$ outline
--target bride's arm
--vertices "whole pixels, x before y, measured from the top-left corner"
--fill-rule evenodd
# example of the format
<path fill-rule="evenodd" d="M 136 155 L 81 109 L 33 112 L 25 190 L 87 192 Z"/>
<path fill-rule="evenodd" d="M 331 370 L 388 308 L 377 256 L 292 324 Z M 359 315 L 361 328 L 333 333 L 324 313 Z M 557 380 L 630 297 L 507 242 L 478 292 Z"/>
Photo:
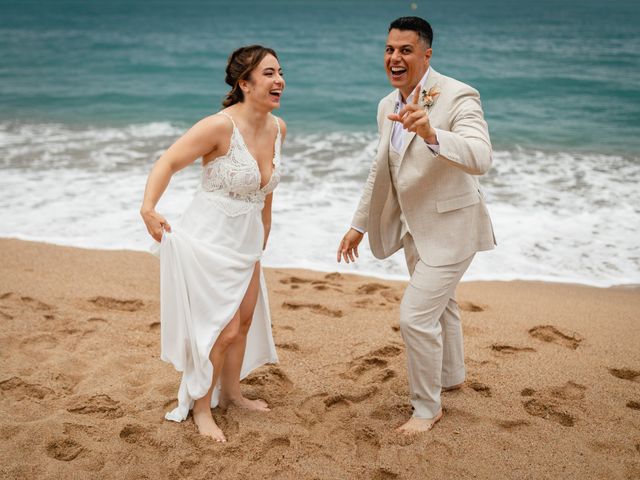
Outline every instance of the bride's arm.
<path fill-rule="evenodd" d="M 155 211 L 155 207 L 168 185 L 173 174 L 189 165 L 199 158 L 205 156 L 214 155 L 218 151 L 226 151 L 231 134 L 232 127 L 229 121 L 217 114 L 203 119 L 194 125 L 168 149 L 155 163 L 148 177 L 140 213 L 151 236 L 157 241 L 161 240 L 163 229 L 171 231 L 170 226 L 164 217 Z"/>

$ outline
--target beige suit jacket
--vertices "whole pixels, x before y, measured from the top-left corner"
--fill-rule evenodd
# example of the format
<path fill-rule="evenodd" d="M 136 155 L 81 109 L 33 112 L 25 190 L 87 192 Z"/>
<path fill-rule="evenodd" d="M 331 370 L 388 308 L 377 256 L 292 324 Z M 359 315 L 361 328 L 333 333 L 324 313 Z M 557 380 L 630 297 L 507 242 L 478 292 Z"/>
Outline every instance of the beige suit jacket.
<path fill-rule="evenodd" d="M 372 252 L 378 258 L 386 258 L 402 247 L 400 211 L 404 214 L 408 228 L 413 238 L 421 260 L 432 266 L 448 265 L 460 262 L 478 251 L 494 249 L 495 239 L 490 218 L 476 177 L 487 172 L 492 163 L 492 151 L 487 125 L 484 119 L 478 92 L 470 86 L 440 74 L 431 68 L 424 88 L 439 87 L 441 93 L 428 111 L 431 126 L 440 130 L 438 134 L 440 153 L 435 155 L 421 138 L 410 132 L 405 132 L 397 183 L 397 190 L 393 187 L 389 170 L 388 156 L 392 125 L 387 115 L 393 113 L 398 94 L 396 89 L 380 101 L 377 116 L 379 136 L 378 148 L 359 204 L 351 224 L 367 231 Z"/>

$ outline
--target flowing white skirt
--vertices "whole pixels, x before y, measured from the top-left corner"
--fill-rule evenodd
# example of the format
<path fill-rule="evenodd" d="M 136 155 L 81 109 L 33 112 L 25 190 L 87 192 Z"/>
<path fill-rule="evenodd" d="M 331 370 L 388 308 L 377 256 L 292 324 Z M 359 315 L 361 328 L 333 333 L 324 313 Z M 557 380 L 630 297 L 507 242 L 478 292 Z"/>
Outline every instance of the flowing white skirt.
<path fill-rule="evenodd" d="M 237 216 L 228 216 L 213 202 L 208 199 L 206 193 L 198 191 L 178 225 L 172 228 L 172 233 L 165 232 L 161 241 L 152 247 L 152 252 L 161 258 L 161 359 L 170 363 L 183 374 L 178 394 L 178 407 L 164 415 L 166 419 L 179 422 L 186 419 L 195 399 L 203 397 L 210 387 L 213 376 L 213 366 L 209 358 L 209 354 L 218 336 L 236 313 L 248 287 L 257 262 L 261 258 L 264 232 L 260 209 L 256 208 Z M 240 378 L 244 378 L 254 369 L 266 363 L 274 363 L 278 361 L 272 334 L 267 292 L 263 274 L 260 270 L 260 283 L 258 299 L 248 337 Z M 211 407 L 218 405 L 219 385 L 214 390 Z"/>

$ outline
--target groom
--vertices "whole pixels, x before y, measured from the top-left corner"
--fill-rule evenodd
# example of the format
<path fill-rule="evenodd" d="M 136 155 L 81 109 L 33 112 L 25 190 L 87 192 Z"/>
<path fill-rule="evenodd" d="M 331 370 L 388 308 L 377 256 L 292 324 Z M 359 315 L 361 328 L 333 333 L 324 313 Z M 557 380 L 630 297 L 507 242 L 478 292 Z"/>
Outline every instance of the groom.
<path fill-rule="evenodd" d="M 338 260 L 355 261 L 363 234 L 368 231 L 371 250 L 376 257 L 384 259 L 403 247 L 411 278 L 400 305 L 400 326 L 406 349 L 413 416 L 397 430 L 406 433 L 428 431 L 442 418 L 441 391 L 461 388 L 465 378 L 462 330 L 458 307 L 454 297 L 457 284 L 469 266 L 476 252 L 494 248 L 495 241 L 491 221 L 476 177 L 489 171 L 492 159 L 492 150 L 478 92 L 469 86 L 430 69 L 433 33 L 428 21 L 417 17 L 401 17 L 390 24 L 384 58 L 386 73 L 394 90 L 379 102 L 377 117 L 379 136 L 378 150 L 349 230 L 343 238 L 338 250 Z"/>

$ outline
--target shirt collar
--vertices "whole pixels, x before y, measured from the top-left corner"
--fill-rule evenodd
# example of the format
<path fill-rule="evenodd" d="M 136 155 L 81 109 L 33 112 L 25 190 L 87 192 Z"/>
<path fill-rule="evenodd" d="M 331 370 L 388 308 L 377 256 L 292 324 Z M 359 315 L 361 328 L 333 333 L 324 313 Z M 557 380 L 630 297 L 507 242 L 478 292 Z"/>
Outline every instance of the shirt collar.
<path fill-rule="evenodd" d="M 398 90 L 397 95 L 396 106 L 396 110 L 398 110 L 400 106 L 402 106 L 409 102 L 411 102 L 413 98 L 413 90 L 412 92 L 407 99 L 407 103 L 402 100 L 402 96 L 400 90 Z M 429 67 L 422 78 L 419 83 L 421 85 L 421 89 L 426 83 L 427 79 L 430 72 L 430 67 Z"/>

